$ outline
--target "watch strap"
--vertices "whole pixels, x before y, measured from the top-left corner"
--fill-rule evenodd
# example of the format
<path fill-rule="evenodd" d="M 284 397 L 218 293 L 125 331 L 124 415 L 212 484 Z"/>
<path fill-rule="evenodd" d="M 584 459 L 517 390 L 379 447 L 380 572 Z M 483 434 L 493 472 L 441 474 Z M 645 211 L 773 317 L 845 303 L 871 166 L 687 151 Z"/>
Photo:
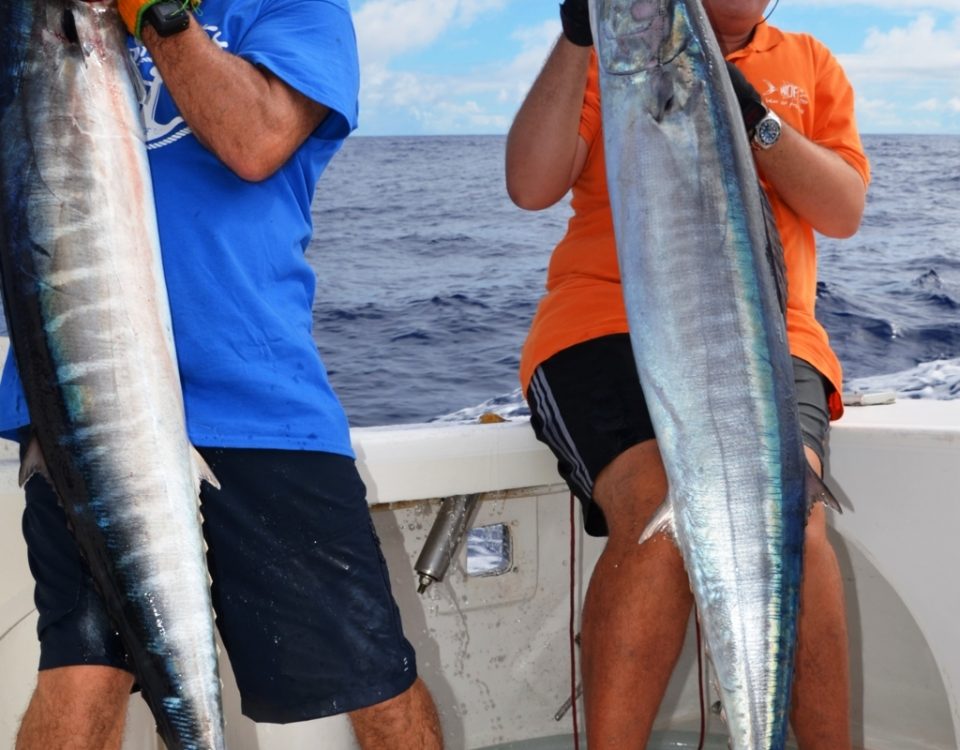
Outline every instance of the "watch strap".
<path fill-rule="evenodd" d="M 140 15 L 140 25 L 139 29 L 142 33 L 143 24 L 146 23 L 153 27 L 160 37 L 168 37 L 185 30 L 189 26 L 190 16 L 187 5 L 177 0 L 156 0 L 143 8 Z"/>
<path fill-rule="evenodd" d="M 199 5 L 199 0 L 119 0 L 118 9 L 122 19 L 129 30 L 139 40 L 145 24 L 152 26 L 160 36 L 170 36 L 186 29 L 189 25 L 191 9 Z"/>
<path fill-rule="evenodd" d="M 754 139 L 757 125 L 767 116 L 769 111 L 765 105 L 759 101 L 751 100 L 745 104 L 741 106 L 741 110 L 746 131 L 750 140 Z"/>

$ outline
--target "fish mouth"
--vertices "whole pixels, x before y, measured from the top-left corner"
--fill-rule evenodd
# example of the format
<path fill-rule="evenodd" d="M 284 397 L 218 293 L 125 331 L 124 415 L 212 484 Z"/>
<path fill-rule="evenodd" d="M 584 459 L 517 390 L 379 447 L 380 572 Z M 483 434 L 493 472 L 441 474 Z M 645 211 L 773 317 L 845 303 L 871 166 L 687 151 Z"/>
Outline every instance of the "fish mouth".
<path fill-rule="evenodd" d="M 599 38 L 598 52 L 605 70 L 610 74 L 619 76 L 653 70 L 668 66 L 689 50 L 694 41 L 691 30 L 678 19 L 670 4 L 660 0 L 637 0 L 625 7 L 619 3 L 615 3 L 618 7 L 598 16 L 606 19 L 596 31 Z"/>
<path fill-rule="evenodd" d="M 60 32 L 64 40 L 70 44 L 79 44 L 79 34 L 73 9 L 69 4 L 63 8 L 60 21 Z"/>

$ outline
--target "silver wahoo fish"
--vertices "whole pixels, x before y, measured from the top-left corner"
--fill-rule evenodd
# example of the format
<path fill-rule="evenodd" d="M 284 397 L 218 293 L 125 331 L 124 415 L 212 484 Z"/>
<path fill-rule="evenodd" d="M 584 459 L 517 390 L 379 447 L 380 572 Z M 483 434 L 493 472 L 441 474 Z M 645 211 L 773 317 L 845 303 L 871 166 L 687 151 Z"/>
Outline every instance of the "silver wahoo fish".
<path fill-rule="evenodd" d="M 785 292 L 776 284 L 779 242 L 768 216 L 739 109 L 718 44 L 699 0 L 590 0 L 599 62 L 608 184 L 625 299 L 636 361 L 668 478 L 668 500 L 643 537 L 670 529 L 682 554 L 719 685 L 734 750 L 779 750 L 785 746 L 793 669 L 808 487 L 819 492 L 819 482 L 810 480 L 801 440 L 782 304 Z"/>
<path fill-rule="evenodd" d="M 211 598 L 198 510 L 199 481 L 215 481 L 187 438 L 141 118 L 125 34 L 114 0 L 11 0 L 0 7 L 0 221 L 0 271 L 8 327 L 35 434 L 22 466 L 21 482 L 38 470 L 50 479 L 130 657 L 133 670 L 169 749 L 220 750 L 224 742 Z"/>

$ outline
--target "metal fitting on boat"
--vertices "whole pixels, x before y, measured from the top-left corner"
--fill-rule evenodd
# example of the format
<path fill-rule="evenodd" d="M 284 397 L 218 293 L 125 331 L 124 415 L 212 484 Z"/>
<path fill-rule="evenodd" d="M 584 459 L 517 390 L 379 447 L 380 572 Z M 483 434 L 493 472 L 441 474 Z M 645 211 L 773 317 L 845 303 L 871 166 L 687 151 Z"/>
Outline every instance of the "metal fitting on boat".
<path fill-rule="evenodd" d="M 479 494 L 453 496 L 443 499 L 438 513 L 414 568 L 419 576 L 418 594 L 422 594 L 433 582 L 442 580 L 453 558 L 460 546 L 480 498 Z"/>

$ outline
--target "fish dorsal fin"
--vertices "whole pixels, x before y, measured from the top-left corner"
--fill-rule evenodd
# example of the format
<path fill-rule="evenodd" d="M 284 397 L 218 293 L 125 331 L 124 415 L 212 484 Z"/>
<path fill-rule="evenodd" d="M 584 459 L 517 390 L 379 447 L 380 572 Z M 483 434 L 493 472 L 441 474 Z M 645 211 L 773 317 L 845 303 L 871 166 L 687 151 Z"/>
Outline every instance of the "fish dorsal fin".
<path fill-rule="evenodd" d="M 783 246 L 771 204 L 764 190 L 760 189 L 760 197 L 765 221 L 767 241 L 767 256 L 772 272 L 781 314 L 786 314 L 787 296 L 787 281 Z"/>
<path fill-rule="evenodd" d="M 199 492 L 201 483 L 205 482 L 216 489 L 221 489 L 221 485 L 212 471 L 204 459 L 195 447 L 191 446 L 191 452 L 198 479 L 197 491 Z"/>
<path fill-rule="evenodd" d="M 818 502 L 822 502 L 831 509 L 839 513 L 843 512 L 842 508 L 839 502 L 821 478 L 808 463 L 807 467 L 806 488 L 806 493 L 807 513 Z"/>
<path fill-rule="evenodd" d="M 675 538 L 675 527 L 673 507 L 668 498 L 658 509 L 653 516 L 644 531 L 641 535 L 638 543 L 642 544 L 650 539 L 660 533 L 665 533 L 672 538 Z"/>
<path fill-rule="evenodd" d="M 28 482 L 30 478 L 36 474 L 43 476 L 52 487 L 52 483 L 50 479 L 45 460 L 38 439 L 32 434 L 26 451 L 20 465 L 20 469 L 18 479 L 19 486 L 22 487 Z"/>

